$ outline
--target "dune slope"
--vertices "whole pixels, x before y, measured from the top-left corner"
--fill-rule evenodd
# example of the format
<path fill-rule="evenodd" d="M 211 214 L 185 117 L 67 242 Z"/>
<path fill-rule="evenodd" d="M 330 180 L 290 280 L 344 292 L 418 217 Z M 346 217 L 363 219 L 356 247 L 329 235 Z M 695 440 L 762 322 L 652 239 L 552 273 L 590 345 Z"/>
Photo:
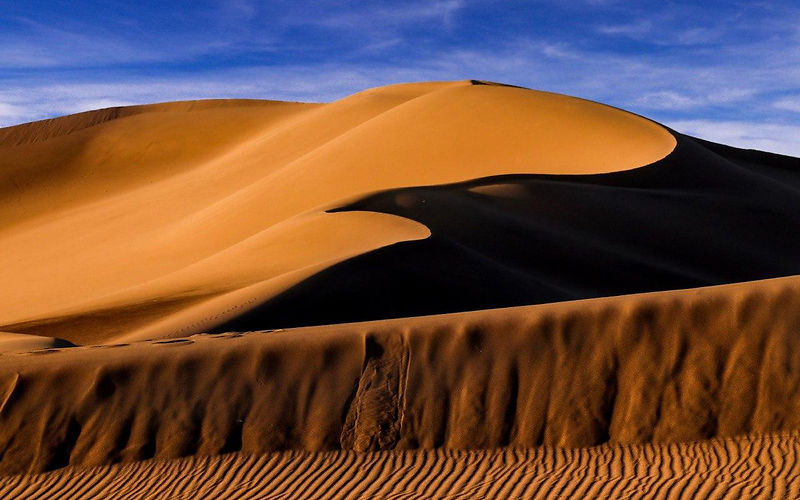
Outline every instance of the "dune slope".
<path fill-rule="evenodd" d="M 204 331 L 255 330 L 433 314 L 738 282 L 800 273 L 800 241 L 792 230 L 799 224 L 800 159 L 738 150 L 683 136 L 629 113 L 579 99 L 499 85 L 449 82 L 390 86 L 366 91 L 329 104 L 223 101 L 163 104 L 81 114 L 8 129 L 0 133 L 6 191 L 16 199 L 0 208 L 0 220 L 14 221 L 0 232 L 0 281 L 14 284 L 15 294 L 0 305 L 0 331 L 63 338 L 78 344 L 178 337 Z"/>
<path fill-rule="evenodd" d="M 243 334 L 197 335 L 187 338 L 118 345 L 56 349 L 3 355 L 0 368 L 0 474 L 38 472 L 69 465 L 99 465 L 145 459 L 216 454 L 240 450 L 251 454 L 282 450 L 352 450 L 360 452 L 399 449 L 527 447 L 536 446 L 580 447 L 604 443 L 680 442 L 753 433 L 800 430 L 800 336 L 800 280 L 794 277 L 715 287 L 445 315 Z"/>
<path fill-rule="evenodd" d="M 168 337 L 203 331 L 231 318 L 231 304 L 256 306 L 336 263 L 397 242 L 426 238 L 431 232 L 417 222 L 388 215 L 326 212 L 368 195 L 389 189 L 467 181 L 492 175 L 529 173 L 580 174 L 633 169 L 660 159 L 675 147 L 675 137 L 658 125 L 624 111 L 570 97 L 498 85 L 448 82 L 391 86 L 369 90 L 326 105 L 243 101 L 164 104 L 71 116 L 0 131 L 0 190 L 10 202 L 0 206 L 0 282 L 12 284 L 15 293 L 0 303 L 0 330 L 60 337 L 78 343 Z"/>
<path fill-rule="evenodd" d="M 662 160 L 638 169 L 594 175 L 513 175 L 484 178 L 456 184 L 398 189 L 377 193 L 336 210 L 346 214 L 352 210 L 390 213 L 424 224 L 432 233 L 429 238 L 401 243 L 363 254 L 333 266 L 287 290 L 249 312 L 217 326 L 213 331 L 247 330 L 413 316 L 713 285 L 800 274 L 800 209 L 800 159 L 726 147 L 677 134 L 677 148 Z M 316 308 L 311 316 L 304 311 L 309 303 Z"/>

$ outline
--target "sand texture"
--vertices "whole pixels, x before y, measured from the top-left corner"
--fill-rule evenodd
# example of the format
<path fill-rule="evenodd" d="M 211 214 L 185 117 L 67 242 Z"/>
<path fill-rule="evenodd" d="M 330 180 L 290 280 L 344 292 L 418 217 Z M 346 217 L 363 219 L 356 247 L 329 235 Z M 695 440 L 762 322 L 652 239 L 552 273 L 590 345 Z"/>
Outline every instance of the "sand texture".
<path fill-rule="evenodd" d="M 189 338 L 81 348 L 50 349 L 3 356 L 0 371 L 3 400 L 0 418 L 0 473 L 40 472 L 68 465 L 96 466 L 114 462 L 243 451 L 257 453 L 284 450 L 318 451 L 344 449 L 360 452 L 399 449 L 460 449 L 537 446 L 582 447 L 605 443 L 681 442 L 754 433 L 800 430 L 800 336 L 800 279 L 784 278 L 760 282 L 427 317 L 242 334 L 198 335 Z"/>
<path fill-rule="evenodd" d="M 0 129 L 0 498 L 791 498 L 800 495 L 796 461 L 800 416 L 800 159 L 727 147 L 680 134 L 635 114 L 581 99 L 485 81 L 402 84 L 367 90 L 328 104 L 244 100 L 189 101 L 99 110 Z"/>
<path fill-rule="evenodd" d="M 667 445 L 608 445 L 585 449 L 562 449 L 554 448 L 483 450 L 424 450 L 364 453 L 346 452 L 284 452 L 260 456 L 243 454 L 136 462 L 131 464 L 84 469 L 71 468 L 42 475 L 0 477 L 0 497 L 36 500 L 60 500 L 65 491 L 72 498 L 150 500 L 195 498 L 276 499 L 296 498 L 491 499 L 513 500 L 563 498 L 624 499 L 707 499 L 796 498 L 800 496 L 800 438 L 795 432 Z"/>

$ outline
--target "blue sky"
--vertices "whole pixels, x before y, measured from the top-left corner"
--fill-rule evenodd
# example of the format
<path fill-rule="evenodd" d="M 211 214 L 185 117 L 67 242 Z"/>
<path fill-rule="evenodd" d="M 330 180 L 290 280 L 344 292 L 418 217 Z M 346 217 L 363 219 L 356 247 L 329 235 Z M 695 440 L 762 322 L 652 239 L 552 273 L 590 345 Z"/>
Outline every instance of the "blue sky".
<path fill-rule="evenodd" d="M 244 97 L 310 101 L 330 101 L 369 87 L 405 81 L 465 79 L 486 79 L 579 96 L 631 110 L 691 134 L 734 145 L 800 155 L 800 4 L 796 1 L 689 1 L 539 0 L 525 1 L 459 0 L 387 2 L 361 1 L 114 1 L 0 0 L 0 126 L 106 106 L 195 98 Z"/>

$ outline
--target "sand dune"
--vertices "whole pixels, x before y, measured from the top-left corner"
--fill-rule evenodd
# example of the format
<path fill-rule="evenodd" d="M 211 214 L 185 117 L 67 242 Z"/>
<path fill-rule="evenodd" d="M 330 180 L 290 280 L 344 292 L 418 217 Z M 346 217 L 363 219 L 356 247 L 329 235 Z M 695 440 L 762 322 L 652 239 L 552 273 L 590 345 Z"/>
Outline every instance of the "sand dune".
<path fill-rule="evenodd" d="M 800 160 L 766 153 L 746 152 L 686 137 L 629 113 L 579 99 L 506 86 L 455 82 L 401 85 L 372 89 L 326 105 L 248 101 L 221 101 L 164 104 L 93 112 L 3 130 L 5 190 L 15 201 L 0 208 L 0 220 L 15 221 L 0 231 L 0 281 L 14 284 L 15 293 L 0 305 L 0 331 L 60 337 L 79 344 L 177 337 L 206 331 L 253 330 L 434 314 L 738 282 L 800 274 L 800 241 L 789 228 L 799 225 Z"/>
<path fill-rule="evenodd" d="M 99 465 L 145 459 L 217 454 L 237 450 L 254 453 L 287 450 L 321 451 L 342 449 L 360 452 L 397 449 L 528 447 L 537 446 L 581 447 L 604 443 L 680 442 L 753 433 L 800 430 L 797 386 L 800 382 L 800 338 L 795 333 L 800 320 L 800 279 L 792 277 L 751 283 L 446 315 L 243 334 L 197 335 L 188 338 L 3 355 L 0 367 L 0 473 L 40 472 L 67 465 Z"/>
<path fill-rule="evenodd" d="M 72 468 L 49 474 L 0 478 L 0 497 L 43 500 L 63 498 L 64 492 L 77 499 L 235 498 L 240 499 L 325 498 L 357 499 L 362 498 L 427 499 L 431 498 L 534 499 L 561 498 L 644 499 L 678 498 L 684 499 L 797 498 L 800 494 L 800 438 L 794 433 L 665 445 L 606 445 L 594 448 L 565 450 L 556 448 L 486 450 L 425 450 L 369 453 L 339 452 L 316 453 L 286 452 L 260 456 L 241 454 L 137 462 L 132 464 L 86 469 Z"/>
<path fill-rule="evenodd" d="M 186 306 L 249 287 L 258 305 L 308 276 L 299 270 L 320 268 L 396 242 L 425 237 L 429 233 L 417 223 L 365 216 L 323 213 L 378 191 L 400 187 L 450 183 L 506 173 L 593 173 L 635 168 L 659 159 L 674 149 L 675 137 L 659 126 L 635 115 L 587 101 L 511 87 L 456 82 L 392 86 L 366 91 L 327 105 L 244 102 L 181 103 L 61 118 L 4 131 L 2 191 L 15 198 L 0 209 L 0 221 L 13 221 L 0 232 L 0 283 L 14 283 L 15 293 L 0 304 L 0 324 L 5 331 L 59 336 L 75 342 L 111 341 L 114 337 L 145 338 L 173 336 L 175 320 L 162 329 L 153 323 L 169 313 L 184 312 L 181 324 L 199 324 L 198 332 L 211 326 L 206 318 L 221 315 L 214 301 L 188 315 Z M 336 235 L 302 241 L 297 233 L 316 233 L 322 225 Z M 107 319 L 136 310 L 134 322 Z M 280 287 L 259 285 L 270 281 L 281 281 Z M 31 135 L 27 144 L 18 137 Z"/>
<path fill-rule="evenodd" d="M 457 498 L 481 497 L 712 498 L 796 496 L 800 388 L 800 159 L 722 146 L 682 135 L 631 113 L 576 98 L 487 82 L 469 81 L 404 84 L 370 89 L 328 104 L 240 100 L 191 101 L 100 110 L 0 129 L 0 281 L 6 291 L 0 301 L 0 496 L 12 498 L 326 497 Z"/>

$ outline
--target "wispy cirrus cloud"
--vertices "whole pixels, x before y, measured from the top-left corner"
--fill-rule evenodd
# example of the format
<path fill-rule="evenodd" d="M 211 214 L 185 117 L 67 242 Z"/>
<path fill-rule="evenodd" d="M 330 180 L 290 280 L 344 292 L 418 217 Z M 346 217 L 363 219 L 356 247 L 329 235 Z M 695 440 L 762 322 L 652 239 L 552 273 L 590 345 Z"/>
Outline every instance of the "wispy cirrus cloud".
<path fill-rule="evenodd" d="M 652 22 L 647 19 L 640 19 L 629 23 L 621 24 L 601 24 L 596 27 L 597 32 L 606 35 L 618 35 L 627 36 L 635 38 L 640 38 L 645 36 L 652 31 Z"/>
<path fill-rule="evenodd" d="M 396 27 L 412 23 L 434 21 L 446 26 L 451 26 L 456 13 L 467 5 L 464 0 L 437 0 L 433 1 L 412 1 L 393 4 L 380 4 L 362 9 L 335 10 L 329 16 L 313 17 L 304 16 L 302 22 L 340 28 L 367 30 L 378 28 Z"/>
<path fill-rule="evenodd" d="M 29 116 L 30 116 L 30 111 L 25 107 L 0 101 L 0 127 L 5 123 L 14 123 Z"/>
<path fill-rule="evenodd" d="M 800 113 L 800 94 L 780 99 L 774 102 L 773 105 L 776 109 L 791 111 L 796 113 Z"/>
<path fill-rule="evenodd" d="M 716 135 L 743 147 L 770 147 L 773 151 L 791 152 L 798 141 L 792 127 L 797 118 L 800 83 L 800 9 L 787 0 L 768 3 L 668 4 L 653 0 L 636 4 L 606 0 L 567 3 L 544 0 L 528 3 L 482 0 L 411 1 L 406 3 L 316 1 L 198 0 L 190 10 L 178 4 L 141 0 L 135 6 L 119 5 L 113 9 L 77 4 L 68 10 L 58 4 L 35 12 L 17 3 L 0 22 L 0 126 L 101 106 L 210 97 L 241 97 L 326 101 L 369 87 L 402 81 L 481 78 L 580 96 L 634 111 L 664 123 L 692 126 L 692 131 L 713 132 L 713 123 L 721 124 Z"/>
<path fill-rule="evenodd" d="M 768 123 L 759 123 L 739 121 L 691 120 L 685 120 L 666 123 L 671 127 L 684 133 L 706 139 L 715 142 L 742 147 L 777 152 L 794 156 L 800 156 L 800 125 Z"/>
<path fill-rule="evenodd" d="M 162 42 L 156 39 L 149 41 L 138 40 L 135 35 L 113 33 L 91 27 L 85 29 L 79 25 L 61 28 L 24 20 L 25 31 L 18 33 L 0 33 L 0 68 L 15 70 L 58 68 L 91 68 L 132 64 L 174 62 L 192 58 L 198 55 L 224 52 L 234 47 L 232 42 L 211 39 L 207 40 L 187 40 L 177 43 L 174 50 L 165 51 Z"/>

